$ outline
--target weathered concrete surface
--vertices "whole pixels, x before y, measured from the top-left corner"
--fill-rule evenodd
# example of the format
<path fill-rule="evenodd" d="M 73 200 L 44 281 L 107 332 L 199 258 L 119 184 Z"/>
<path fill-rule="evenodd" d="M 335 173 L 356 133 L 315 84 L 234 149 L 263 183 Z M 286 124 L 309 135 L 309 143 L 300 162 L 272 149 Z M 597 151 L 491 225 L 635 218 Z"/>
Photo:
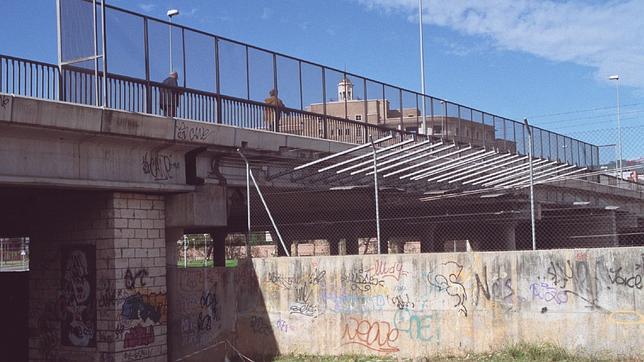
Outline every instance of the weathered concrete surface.
<path fill-rule="evenodd" d="M 64 188 L 100 189 L 161 192 L 193 191 L 194 187 L 186 184 L 186 153 L 202 147 L 207 149 L 198 155 L 196 175 L 205 179 L 214 178 L 211 167 L 214 158 L 233 154 L 235 162 L 226 167 L 244 169 L 243 163 L 234 150 L 242 146 L 250 158 L 254 155 L 279 155 L 295 148 L 302 148 L 307 157 L 346 149 L 354 145 L 339 142 L 237 127 L 107 109 L 25 97 L 0 94 L 0 185 L 54 186 Z M 243 185 L 246 180 L 235 171 L 230 176 L 227 185 Z M 280 167 L 272 172 L 284 171 Z"/>
<path fill-rule="evenodd" d="M 539 343 L 549 341 L 572 351 L 590 354 L 607 353 L 617 357 L 642 353 L 644 338 L 644 309 L 643 302 L 644 248 L 611 248 L 603 249 L 550 250 L 533 252 L 445 253 L 440 254 L 337 257 L 304 257 L 258 259 L 234 269 L 173 270 L 169 275 L 169 290 L 178 291 L 169 298 L 169 359 L 189 356 L 195 360 L 213 360 L 212 346 L 227 339 L 243 352 L 255 356 L 274 353 L 340 354 L 345 353 L 410 357 L 490 351 L 520 341 Z"/>

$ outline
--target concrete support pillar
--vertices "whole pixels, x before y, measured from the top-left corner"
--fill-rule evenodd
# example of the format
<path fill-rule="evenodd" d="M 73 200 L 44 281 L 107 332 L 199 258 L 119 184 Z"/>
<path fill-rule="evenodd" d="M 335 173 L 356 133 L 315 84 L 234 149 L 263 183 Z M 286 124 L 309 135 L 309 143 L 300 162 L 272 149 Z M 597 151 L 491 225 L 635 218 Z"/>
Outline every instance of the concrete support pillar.
<path fill-rule="evenodd" d="M 346 239 L 345 240 L 345 253 L 342 255 L 358 255 L 359 253 L 359 245 L 358 238 L 353 236 Z"/>
<path fill-rule="evenodd" d="M 332 255 L 339 255 L 340 243 L 340 239 L 338 238 L 330 238 L 328 239 L 327 239 L 329 246 L 329 254 Z"/>
<path fill-rule="evenodd" d="M 389 240 L 390 236 L 384 233 L 381 233 L 380 246 L 381 255 L 382 254 L 389 254 Z"/>
<path fill-rule="evenodd" d="M 511 223 L 507 224 L 500 225 L 501 229 L 501 233 L 503 240 L 504 250 L 516 250 L 516 223 Z"/>
<path fill-rule="evenodd" d="M 420 252 L 425 253 L 434 252 L 435 234 L 436 225 L 432 225 L 423 229 L 423 230 L 419 238 L 420 240 Z"/>
<path fill-rule="evenodd" d="M 177 241 L 182 240 L 183 238 L 184 232 L 183 228 L 177 227 L 174 227 L 165 229 L 166 243 L 166 250 L 168 251 L 166 254 L 166 266 L 176 267 L 180 261 L 179 258 L 179 254 L 176 252 L 177 248 Z"/>
<path fill-rule="evenodd" d="M 210 235 L 213 241 L 213 267 L 226 267 L 226 255 L 225 240 L 227 235 L 227 231 L 223 229 L 217 229 L 219 230 L 211 231 Z"/>
<path fill-rule="evenodd" d="M 294 239 L 290 246 L 290 252 L 291 256 L 298 256 L 299 254 L 298 245 L 299 247 L 299 241 Z"/>

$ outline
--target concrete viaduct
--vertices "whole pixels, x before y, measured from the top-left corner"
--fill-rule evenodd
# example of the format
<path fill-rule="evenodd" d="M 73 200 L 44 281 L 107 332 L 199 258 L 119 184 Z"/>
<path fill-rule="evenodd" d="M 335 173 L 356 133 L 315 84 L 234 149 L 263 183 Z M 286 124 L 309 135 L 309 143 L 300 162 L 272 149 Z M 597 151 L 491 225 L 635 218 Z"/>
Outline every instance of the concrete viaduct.
<path fill-rule="evenodd" d="M 301 202 L 279 197 L 279 192 L 268 192 L 267 200 L 276 219 L 290 221 L 281 230 L 288 244 L 298 240 L 326 239 L 331 255 L 357 251 L 358 238 L 375 236 L 374 224 L 360 220 L 373 202 L 371 189 L 330 192 L 307 188 L 288 173 L 295 164 L 307 162 L 329 154 L 347 149 L 353 145 L 327 140 L 64 103 L 0 94 L 0 237 L 27 236 L 31 239 L 31 258 L 28 285 L 26 310 L 28 328 L 12 333 L 5 323 L 3 335 L 14 334 L 8 343 L 21 347 L 18 355 L 34 360 L 166 360 L 173 327 L 168 324 L 169 272 L 177 266 L 176 242 L 185 233 L 212 233 L 216 266 L 224 266 L 224 238 L 230 232 L 246 232 L 245 166 L 235 149 L 241 148 L 268 190 L 300 190 Z M 382 193 L 384 235 L 383 250 L 400 251 L 397 240 L 419 240 L 421 252 L 440 252 L 446 240 L 470 240 L 477 250 L 513 250 L 530 248 L 529 210 L 525 191 L 494 198 L 471 198 L 421 203 L 416 195 L 392 190 Z M 630 239 L 614 236 L 628 230 L 642 230 L 644 212 L 643 189 L 635 187 L 628 189 L 576 180 L 571 180 L 537 188 L 541 248 L 556 248 L 558 240 L 569 240 L 565 247 L 616 246 L 628 244 Z M 149 293 L 137 299 L 128 297 L 126 301 L 133 310 L 155 304 L 162 313 L 147 317 L 154 322 L 145 328 L 134 323 L 119 331 L 119 320 L 141 318 L 142 311 L 129 315 L 115 301 L 132 289 L 145 285 Z M 77 293 L 92 301 L 96 319 L 92 325 L 82 324 L 83 305 L 66 305 L 65 293 Z M 571 215 L 592 215 L 594 222 L 565 226 L 557 221 Z M 412 229 L 395 220 L 416 219 L 428 216 L 434 221 Z M 257 230 L 271 230 L 268 220 L 259 216 L 253 226 Z M 571 204 L 582 200 L 590 205 L 571 210 Z M 469 213 L 474 209 L 487 215 L 473 220 Z M 135 347 L 146 344 L 146 352 L 137 353 Z M 568 239 L 570 235 L 590 235 L 586 238 Z M 552 230 L 558 236 L 550 238 L 544 230 Z M 114 343 L 115 332 L 125 343 Z M 289 176 L 271 179 L 281 173 Z"/>

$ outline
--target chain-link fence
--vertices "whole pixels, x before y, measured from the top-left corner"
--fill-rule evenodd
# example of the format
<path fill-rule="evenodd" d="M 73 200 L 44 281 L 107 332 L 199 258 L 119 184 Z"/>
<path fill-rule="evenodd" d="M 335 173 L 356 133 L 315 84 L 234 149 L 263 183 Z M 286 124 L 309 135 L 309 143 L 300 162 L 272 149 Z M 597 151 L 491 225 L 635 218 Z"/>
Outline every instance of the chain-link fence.
<path fill-rule="evenodd" d="M 29 249 L 30 241 L 31 240 L 27 237 L 0 238 L 0 272 L 15 271 L 25 271 L 29 270 Z"/>

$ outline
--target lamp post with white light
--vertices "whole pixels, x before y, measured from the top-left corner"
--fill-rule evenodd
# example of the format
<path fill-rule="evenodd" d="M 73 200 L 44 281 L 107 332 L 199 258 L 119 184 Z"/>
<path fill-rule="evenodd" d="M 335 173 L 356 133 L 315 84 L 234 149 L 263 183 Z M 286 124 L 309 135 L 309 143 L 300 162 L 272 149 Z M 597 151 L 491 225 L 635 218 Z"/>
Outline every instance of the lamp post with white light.
<path fill-rule="evenodd" d="M 167 11 L 167 15 L 169 19 L 170 24 L 169 25 L 169 58 L 170 70 L 168 71 L 172 72 L 173 70 L 173 62 L 172 55 L 173 51 L 172 46 L 172 18 L 177 15 L 179 15 L 179 10 L 177 9 L 171 9 Z"/>
<path fill-rule="evenodd" d="M 619 158 L 618 161 L 618 175 L 619 179 L 623 179 L 623 171 L 622 164 L 623 160 L 622 147 L 622 136 L 620 118 L 620 109 L 619 86 L 619 75 L 612 75 L 607 79 L 616 81 L 617 110 L 617 125 L 618 139 L 617 146 Z"/>

